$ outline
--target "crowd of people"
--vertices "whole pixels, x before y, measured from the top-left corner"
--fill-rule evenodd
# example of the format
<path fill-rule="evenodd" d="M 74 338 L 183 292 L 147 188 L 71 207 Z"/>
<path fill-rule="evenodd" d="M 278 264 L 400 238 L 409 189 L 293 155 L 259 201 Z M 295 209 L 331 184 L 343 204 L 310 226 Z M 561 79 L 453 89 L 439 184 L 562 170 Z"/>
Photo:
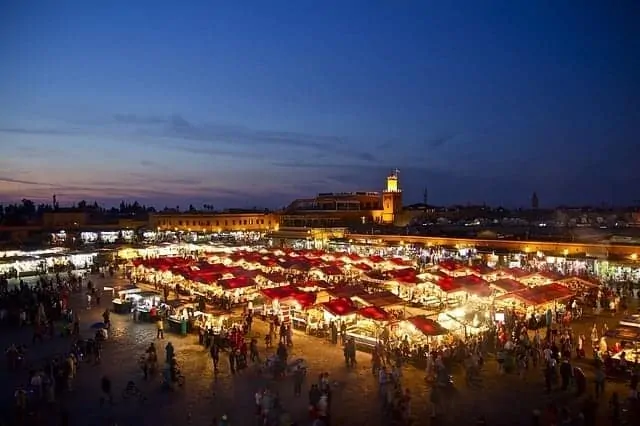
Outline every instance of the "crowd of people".
<path fill-rule="evenodd" d="M 15 412 L 14 421 L 27 424 L 27 420 L 38 423 L 41 407 L 51 407 L 68 391 L 73 390 L 73 383 L 80 363 L 84 360 L 99 361 L 100 342 L 93 339 L 83 340 L 80 336 L 80 316 L 70 307 L 70 297 L 81 290 L 83 276 L 71 273 L 51 276 L 42 276 L 29 285 L 21 279 L 15 286 L 10 286 L 8 277 L 0 277 L 0 325 L 6 329 L 26 329 L 31 331 L 31 346 L 15 342 L 5 349 L 6 364 L 9 374 L 23 376 L 22 383 L 14 389 L 12 409 L 4 412 Z M 39 352 L 38 346 L 50 339 L 63 339 L 70 336 L 75 337 L 68 344 L 66 351 L 46 358 L 38 358 Z M 68 424 L 68 414 L 63 410 L 61 414 L 61 424 Z"/>
<path fill-rule="evenodd" d="M 482 373 L 489 353 L 495 353 L 498 375 L 514 373 L 525 379 L 531 371 L 540 371 L 547 392 L 589 394 L 590 385 L 595 392 L 578 405 L 559 406 L 551 404 L 532 413 L 534 425 L 557 424 L 594 425 L 602 406 L 602 397 L 609 374 L 607 359 L 594 358 L 594 384 L 588 385 L 582 362 L 587 356 L 588 338 L 572 331 L 572 318 L 554 316 L 532 320 L 514 312 L 505 314 L 505 321 L 477 335 L 420 347 L 416 352 L 378 344 L 371 356 L 372 373 L 378 384 L 382 412 L 392 424 L 408 424 L 412 419 L 412 394 L 403 382 L 403 368 L 408 359 L 419 358 L 431 390 L 429 399 L 434 417 L 445 413 L 457 391 L 449 374 L 460 366 L 464 368 L 467 385 L 474 386 Z M 80 308 L 72 309 L 71 296 L 86 293 L 87 309 L 100 303 L 99 293 L 85 275 L 58 274 L 39 278 L 32 286 L 22 282 L 12 288 L 5 277 L 0 280 L 0 323 L 5 326 L 31 330 L 31 344 L 36 346 L 48 339 L 70 337 L 69 350 L 33 365 L 23 364 L 29 348 L 16 343 L 6 349 L 7 368 L 25 376 L 25 383 L 14 391 L 14 404 L 18 418 L 23 419 L 38 412 L 32 408 L 55 404 L 72 388 L 79 368 L 100 362 L 103 338 L 82 339 L 80 335 Z M 228 356 L 230 374 L 239 374 L 252 364 L 265 367 L 275 378 L 291 380 L 295 396 L 302 396 L 304 384 L 308 384 L 309 422 L 315 426 L 331 425 L 332 390 L 335 385 L 324 371 L 316 381 L 309 381 L 305 363 L 289 361 L 293 340 L 293 330 L 289 325 L 271 321 L 265 337 L 265 353 L 274 352 L 274 356 L 262 356 L 258 340 L 251 333 L 253 318 L 251 310 L 245 310 L 242 325 L 231 328 L 223 343 L 215 333 L 204 330 L 199 340 L 209 351 L 216 374 L 220 369 L 219 361 L 222 353 Z M 276 389 L 267 387 L 255 393 L 256 413 L 266 425 L 295 425 Z M 628 395 L 612 394 L 606 403 L 613 426 L 621 424 L 624 410 L 637 405 L 639 369 L 632 361 L 624 367 L 629 374 Z M 622 286 L 602 289 L 582 303 L 597 315 L 628 308 L 629 291 Z M 165 346 L 163 382 L 170 390 L 184 383 L 171 342 Z M 147 378 L 159 370 L 155 344 L 151 343 L 140 360 L 143 377 Z M 357 365 L 355 344 L 348 339 L 340 339 L 347 368 Z M 109 404 L 114 399 L 110 379 L 104 376 L 101 380 L 102 401 Z M 607 333 L 605 322 L 601 334 L 595 326 L 594 355 L 602 353 L 601 337 Z M 220 425 L 230 425 L 230 419 L 225 415 L 215 420 Z M 62 411 L 61 424 L 68 423 L 69 414 Z M 106 328 L 110 324 L 108 308 L 103 317 Z M 567 309 L 573 313 L 579 308 L 570 302 Z M 158 339 L 164 338 L 164 333 L 158 333 Z"/>

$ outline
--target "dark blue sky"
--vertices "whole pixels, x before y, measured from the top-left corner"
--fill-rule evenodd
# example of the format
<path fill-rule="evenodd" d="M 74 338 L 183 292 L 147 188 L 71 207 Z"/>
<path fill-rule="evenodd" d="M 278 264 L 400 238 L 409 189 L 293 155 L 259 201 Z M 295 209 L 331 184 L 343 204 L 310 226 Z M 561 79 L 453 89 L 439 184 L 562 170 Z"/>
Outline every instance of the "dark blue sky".
<path fill-rule="evenodd" d="M 25 198 L 49 199 L 54 192 L 64 204 L 83 198 L 108 202 L 135 198 L 157 204 L 209 203 L 218 206 L 281 206 L 293 198 L 309 196 L 317 192 L 382 189 L 387 171 L 398 166 L 408 202 L 421 201 L 424 186 L 428 187 L 430 204 L 483 203 L 525 206 L 536 189 L 543 206 L 565 203 L 630 203 L 639 198 L 637 163 L 640 137 L 640 1 L 548 1 L 292 1 L 79 1 L 31 2 L 7 1 L 0 18 L 0 202 Z"/>

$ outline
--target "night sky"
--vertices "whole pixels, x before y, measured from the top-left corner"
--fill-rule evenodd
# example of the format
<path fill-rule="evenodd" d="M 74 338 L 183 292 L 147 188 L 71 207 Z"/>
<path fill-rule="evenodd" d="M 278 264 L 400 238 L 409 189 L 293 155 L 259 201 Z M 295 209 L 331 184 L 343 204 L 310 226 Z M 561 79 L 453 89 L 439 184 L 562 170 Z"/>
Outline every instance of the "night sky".
<path fill-rule="evenodd" d="M 638 163 L 640 138 L 640 2 L 636 1 L 596 1 L 321 1 L 64 1 L 31 2 L 15 0 L 3 3 L 0 26 L 0 203 L 28 198 L 48 201 L 55 192 L 62 205 L 84 199 L 112 204 L 135 199 L 161 207 L 205 203 L 219 207 L 281 207 L 293 199 L 331 191 L 382 190 L 387 172 L 399 167 L 406 202 L 420 202 L 427 186 L 430 205 L 484 203 L 513 207 L 529 205 L 532 192 L 537 191 L 543 208 L 559 204 L 628 204 L 640 198 Z"/>

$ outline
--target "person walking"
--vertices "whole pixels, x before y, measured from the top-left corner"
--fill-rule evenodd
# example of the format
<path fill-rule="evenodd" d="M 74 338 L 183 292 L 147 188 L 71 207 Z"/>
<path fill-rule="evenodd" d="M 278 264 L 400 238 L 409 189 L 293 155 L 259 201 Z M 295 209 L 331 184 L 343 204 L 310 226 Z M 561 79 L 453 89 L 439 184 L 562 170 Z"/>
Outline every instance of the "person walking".
<path fill-rule="evenodd" d="M 162 318 L 160 317 L 158 317 L 156 321 L 157 333 L 156 339 L 164 339 L 164 323 Z"/>

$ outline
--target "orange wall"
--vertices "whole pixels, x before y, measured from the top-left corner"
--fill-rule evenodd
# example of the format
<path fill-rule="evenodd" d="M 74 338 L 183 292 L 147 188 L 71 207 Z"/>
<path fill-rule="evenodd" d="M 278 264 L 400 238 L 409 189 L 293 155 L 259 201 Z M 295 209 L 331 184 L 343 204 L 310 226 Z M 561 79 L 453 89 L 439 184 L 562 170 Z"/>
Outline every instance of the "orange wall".
<path fill-rule="evenodd" d="M 573 254 L 586 253 L 589 255 L 604 255 L 613 254 L 627 256 L 634 254 L 640 254 L 640 245 L 606 244 L 588 243 L 543 242 L 537 241 L 519 241 L 498 239 L 494 240 L 435 237 L 390 235 L 373 235 L 351 234 L 348 237 L 355 240 L 363 240 L 398 243 L 413 243 L 437 245 L 450 245 L 471 246 L 479 248 L 483 247 L 500 248 L 516 251 L 528 251 L 533 253 L 539 251 L 549 253 L 563 253 L 566 249 L 568 254 Z"/>
<path fill-rule="evenodd" d="M 271 230 L 279 225 L 279 216 L 274 214 L 256 213 L 219 213 L 203 214 L 185 213 L 183 214 L 177 213 L 175 214 L 163 214 L 151 215 L 149 219 L 149 224 L 150 228 L 157 228 L 170 230 L 173 229 L 184 231 L 190 230 L 195 232 L 205 230 L 206 232 L 219 231 L 262 231 Z"/>

